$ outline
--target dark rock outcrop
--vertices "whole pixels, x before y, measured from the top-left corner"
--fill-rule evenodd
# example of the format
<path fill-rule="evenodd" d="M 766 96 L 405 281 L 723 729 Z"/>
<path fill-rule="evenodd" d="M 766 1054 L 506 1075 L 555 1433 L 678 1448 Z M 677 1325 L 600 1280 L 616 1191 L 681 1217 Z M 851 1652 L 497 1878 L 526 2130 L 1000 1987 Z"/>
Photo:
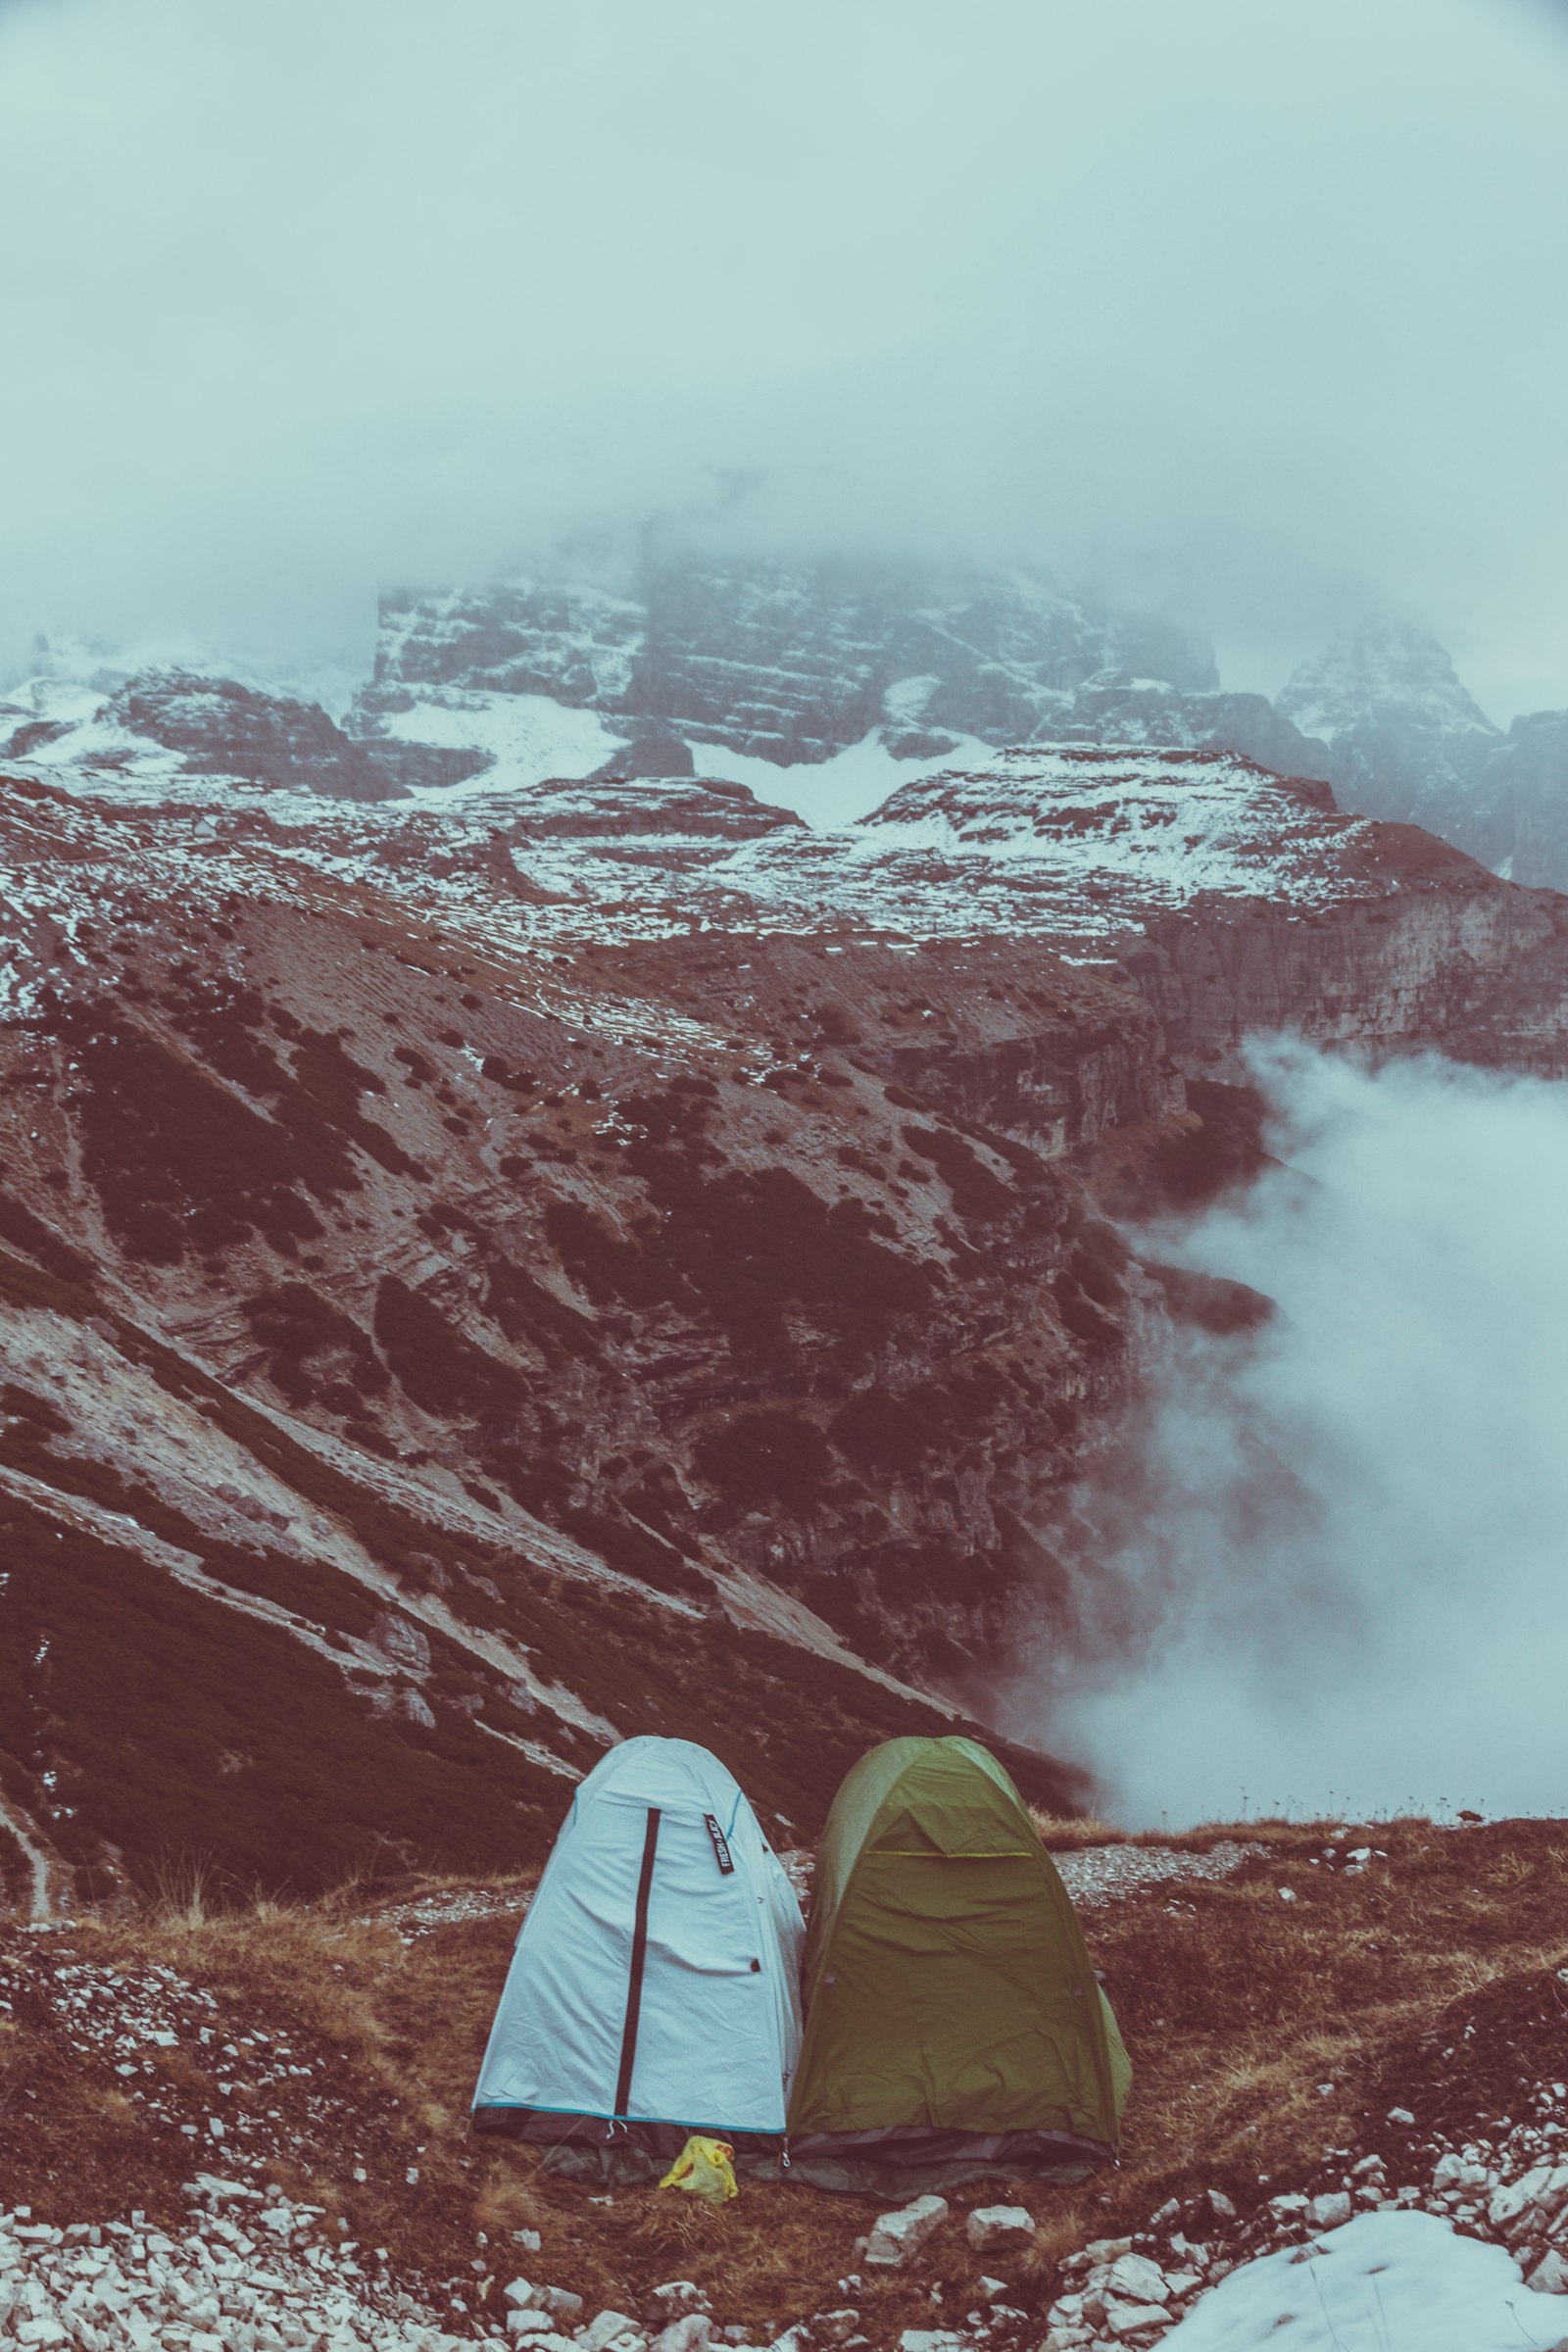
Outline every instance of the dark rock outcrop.
<path fill-rule="evenodd" d="M 356 747 L 398 796 L 414 790 L 450 788 L 483 774 L 494 764 L 492 755 L 473 748 L 423 744 L 389 737 L 357 739 Z"/>
<path fill-rule="evenodd" d="M 679 736 L 666 729 L 651 727 L 640 730 L 629 743 L 591 772 L 589 781 L 595 783 L 618 783 L 640 778 L 670 778 L 695 776 L 695 761 L 689 745 Z"/>
<path fill-rule="evenodd" d="M 179 755 L 188 773 L 236 777 L 278 790 L 314 792 L 344 800 L 368 802 L 399 797 L 405 788 L 360 745 L 345 734 L 319 706 L 257 691 L 233 680 L 172 669 L 145 671 L 119 688 L 104 707 L 104 718 Z"/>

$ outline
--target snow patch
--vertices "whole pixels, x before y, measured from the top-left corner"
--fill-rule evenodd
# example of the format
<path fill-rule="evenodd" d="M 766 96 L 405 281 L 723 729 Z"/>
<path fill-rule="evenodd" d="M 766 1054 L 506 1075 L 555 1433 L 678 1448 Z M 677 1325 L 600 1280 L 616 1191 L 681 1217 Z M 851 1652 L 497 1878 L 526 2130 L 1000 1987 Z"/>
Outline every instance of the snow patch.
<path fill-rule="evenodd" d="M 1522 2344 L 1555 2348 L 1568 2334 L 1568 2299 L 1527 2289 L 1515 2262 L 1503 2248 L 1457 2235 L 1448 2224 L 1423 2212 L 1367 2212 L 1316 2240 L 1308 2252 L 1279 2250 L 1244 2265 L 1212 2290 L 1160 2341 L 1164 2352 L 1274 2352 L 1287 2326 L 1291 2352 L 1517 2352 Z"/>

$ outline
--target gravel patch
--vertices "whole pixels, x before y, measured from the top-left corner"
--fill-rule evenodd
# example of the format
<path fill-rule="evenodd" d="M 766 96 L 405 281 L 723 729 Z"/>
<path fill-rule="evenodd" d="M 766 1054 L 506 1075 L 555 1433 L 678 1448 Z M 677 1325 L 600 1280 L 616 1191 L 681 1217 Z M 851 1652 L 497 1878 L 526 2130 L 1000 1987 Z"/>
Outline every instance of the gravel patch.
<path fill-rule="evenodd" d="M 387 2276 L 385 2253 L 323 2240 L 319 2210 L 217 2176 L 199 2175 L 186 2189 L 195 2211 L 185 2231 L 150 2228 L 138 2212 L 128 2221 L 55 2227 L 34 2223 L 26 2205 L 0 2215 L 0 2343 L 74 2352 L 472 2352 L 474 2336 L 450 2334 L 433 2310 Z M 498 2351 L 509 2339 L 488 2333 L 477 2341 Z"/>
<path fill-rule="evenodd" d="M 1054 1853 L 1053 1859 L 1075 1905 L 1082 1910 L 1127 1899 L 1157 1884 L 1185 1880 L 1219 1880 L 1231 1875 L 1247 1861 L 1269 1851 L 1256 1841 L 1222 1840 L 1199 1853 L 1158 1846 L 1139 1846 L 1120 1843 Z M 804 1908 L 808 1909 L 815 1856 L 808 1848 L 783 1851 L 779 1859 Z"/>
<path fill-rule="evenodd" d="M 1248 1860 L 1265 1855 L 1269 1849 L 1259 1842 L 1224 1840 L 1202 1851 L 1189 1852 L 1166 1847 L 1118 1844 L 1058 1853 L 1053 1857 L 1070 1895 L 1078 1908 L 1091 1908 L 1126 1899 L 1158 1883 L 1185 1880 L 1216 1881 L 1231 1875 Z"/>
<path fill-rule="evenodd" d="M 441 1929 L 505 1914 L 515 1914 L 519 1920 L 528 1907 L 530 1895 L 514 1891 L 504 1893 L 478 1888 L 448 1889 L 363 1915 L 362 1924 L 388 1927 L 409 1945 Z"/>

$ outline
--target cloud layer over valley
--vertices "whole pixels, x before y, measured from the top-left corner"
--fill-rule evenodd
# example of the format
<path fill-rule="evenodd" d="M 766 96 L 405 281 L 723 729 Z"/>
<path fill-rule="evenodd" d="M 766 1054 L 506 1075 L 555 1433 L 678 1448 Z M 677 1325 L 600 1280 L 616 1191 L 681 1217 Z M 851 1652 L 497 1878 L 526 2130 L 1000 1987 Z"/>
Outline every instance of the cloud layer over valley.
<path fill-rule="evenodd" d="M 1123 1816 L 1141 1824 L 1233 1817 L 1243 1808 L 1339 1814 L 1468 1804 L 1492 1812 L 1561 1812 L 1568 1788 L 1557 1727 L 1568 1674 L 1568 1614 L 1563 1605 L 1568 1482 L 1562 1400 L 1568 1390 L 1568 1095 L 1561 1086 L 1467 1071 L 1434 1059 L 1367 1071 L 1288 1049 L 1259 1061 L 1277 1112 L 1278 1170 L 1157 1253 L 1268 1292 L 1278 1310 L 1259 1333 L 1227 1339 L 1182 1334 L 1143 1423 L 1085 1508 L 1087 1553 L 1110 1573 L 1085 1584 L 1085 1644 L 1101 1663 L 1054 1661 L 1073 1690 L 1026 1708 L 1034 1728 L 1088 1754 Z"/>

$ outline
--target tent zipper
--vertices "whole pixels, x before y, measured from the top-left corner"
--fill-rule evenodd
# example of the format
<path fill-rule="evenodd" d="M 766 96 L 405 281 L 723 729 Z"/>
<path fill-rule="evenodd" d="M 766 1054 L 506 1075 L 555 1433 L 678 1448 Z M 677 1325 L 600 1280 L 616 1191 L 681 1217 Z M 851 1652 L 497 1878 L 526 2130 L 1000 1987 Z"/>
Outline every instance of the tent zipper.
<path fill-rule="evenodd" d="M 649 1808 L 636 1899 L 626 2007 L 613 2111 L 616 2119 L 626 2118 L 637 2040 L 647 1946 L 648 1910 L 662 1812 L 660 1808 Z"/>

